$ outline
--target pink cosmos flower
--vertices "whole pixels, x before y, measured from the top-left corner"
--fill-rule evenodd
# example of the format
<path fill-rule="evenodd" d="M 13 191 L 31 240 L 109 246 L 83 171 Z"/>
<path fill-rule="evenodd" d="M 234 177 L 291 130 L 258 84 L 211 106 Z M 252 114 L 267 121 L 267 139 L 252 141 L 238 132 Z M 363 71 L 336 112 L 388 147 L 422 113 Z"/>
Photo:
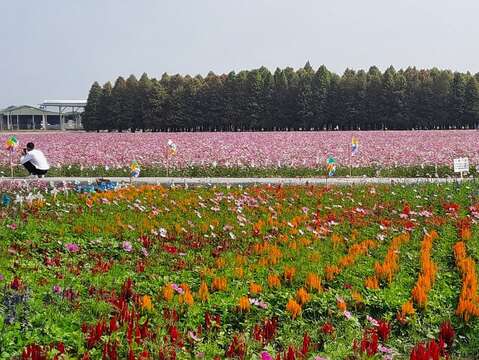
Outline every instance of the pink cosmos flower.
<path fill-rule="evenodd" d="M 57 294 L 61 294 L 62 290 L 60 286 L 58 285 L 54 285 L 53 288 L 53 292 Z"/>
<path fill-rule="evenodd" d="M 67 243 L 65 246 L 66 250 L 72 253 L 78 252 L 80 248 L 79 247 L 77 244 L 71 243 Z"/>
<path fill-rule="evenodd" d="M 122 244 L 122 248 L 127 252 L 131 252 L 132 250 L 132 244 L 128 241 L 124 241 Z"/>
<path fill-rule="evenodd" d="M 347 311 L 343 311 L 345 312 L 343 313 L 347 320 L 348 318 L 348 320 L 351 319 L 352 315 L 351 312 Z"/>
<path fill-rule="evenodd" d="M 171 286 L 176 292 L 180 294 L 180 295 L 184 293 L 184 291 L 181 287 L 176 284 L 172 284 Z"/>

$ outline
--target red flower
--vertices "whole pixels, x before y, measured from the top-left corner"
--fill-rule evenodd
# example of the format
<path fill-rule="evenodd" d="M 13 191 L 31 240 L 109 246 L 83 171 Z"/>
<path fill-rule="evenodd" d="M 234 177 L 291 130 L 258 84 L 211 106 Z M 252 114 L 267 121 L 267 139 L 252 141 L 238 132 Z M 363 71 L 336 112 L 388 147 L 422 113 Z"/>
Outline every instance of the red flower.
<path fill-rule="evenodd" d="M 333 333 L 334 331 L 335 330 L 333 325 L 329 322 L 326 322 L 322 327 L 322 332 L 325 334 L 329 335 Z"/>
<path fill-rule="evenodd" d="M 377 333 L 382 341 L 387 341 L 388 337 L 389 339 L 390 330 L 390 326 L 388 322 L 380 320 L 378 320 Z"/>
<path fill-rule="evenodd" d="M 448 346 L 448 347 L 452 346 L 453 340 L 454 342 L 455 333 L 454 329 L 449 321 L 448 321 L 441 324 L 440 331 L 439 339 L 442 339 Z"/>

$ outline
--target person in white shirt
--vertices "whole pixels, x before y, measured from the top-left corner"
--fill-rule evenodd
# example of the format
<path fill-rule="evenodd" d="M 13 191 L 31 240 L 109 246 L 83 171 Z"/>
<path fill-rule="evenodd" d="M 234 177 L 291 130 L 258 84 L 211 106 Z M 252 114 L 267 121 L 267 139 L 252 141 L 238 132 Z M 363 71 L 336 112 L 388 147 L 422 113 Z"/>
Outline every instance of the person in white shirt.
<path fill-rule="evenodd" d="M 29 142 L 24 150 L 23 148 L 22 156 L 20 162 L 27 170 L 29 172 L 31 177 L 36 177 L 34 176 L 42 177 L 46 174 L 50 167 L 45 156 L 42 151 L 35 149 L 33 143 Z"/>

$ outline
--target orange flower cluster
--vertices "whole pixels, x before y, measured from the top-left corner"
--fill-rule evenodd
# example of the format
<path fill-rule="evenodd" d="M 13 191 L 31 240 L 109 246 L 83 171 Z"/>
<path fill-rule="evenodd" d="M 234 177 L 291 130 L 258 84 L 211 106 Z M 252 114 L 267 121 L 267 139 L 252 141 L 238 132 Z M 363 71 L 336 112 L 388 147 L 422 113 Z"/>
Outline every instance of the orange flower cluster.
<path fill-rule="evenodd" d="M 259 284 L 252 282 L 249 286 L 249 293 L 250 291 L 251 295 L 255 295 L 261 293 L 262 291 L 262 286 Z"/>
<path fill-rule="evenodd" d="M 409 300 L 409 301 L 402 305 L 401 310 L 397 315 L 397 319 L 402 323 L 404 323 L 406 322 L 406 318 L 407 316 L 411 316 L 415 314 L 415 310 L 413 304 L 411 300 Z"/>
<path fill-rule="evenodd" d="M 279 288 L 281 287 L 281 283 L 280 279 L 277 275 L 273 274 L 269 274 L 267 279 L 269 287 L 272 288 Z"/>
<path fill-rule="evenodd" d="M 211 287 L 213 291 L 225 291 L 227 288 L 227 279 L 223 277 L 215 277 L 212 282 Z"/>
<path fill-rule="evenodd" d="M 301 288 L 297 290 L 296 296 L 297 302 L 301 305 L 303 305 L 310 301 L 311 296 L 310 295 L 305 289 L 301 287 Z"/>
<path fill-rule="evenodd" d="M 369 289 L 379 289 L 379 282 L 376 276 L 369 276 L 371 277 L 367 277 L 365 281 L 365 287 Z"/>
<path fill-rule="evenodd" d="M 295 267 L 286 266 L 285 265 L 283 274 L 285 281 L 286 281 L 291 283 L 295 275 L 296 271 Z"/>
<path fill-rule="evenodd" d="M 171 285 L 172 284 L 166 284 L 163 288 L 163 290 L 162 291 L 164 300 L 165 300 L 168 302 L 172 300 L 174 295 L 174 291 Z"/>
<path fill-rule="evenodd" d="M 179 304 L 186 304 L 190 306 L 194 304 L 194 300 L 190 289 L 188 285 L 186 284 L 181 284 L 180 286 L 184 291 L 185 292 L 178 297 Z"/>
<path fill-rule="evenodd" d="M 341 298 L 337 299 L 337 306 L 338 308 L 341 312 L 345 312 L 347 310 L 347 306 L 345 301 Z"/>
<path fill-rule="evenodd" d="M 291 315 L 294 320 L 299 314 L 300 314 L 302 309 L 300 304 L 298 304 L 295 300 L 291 299 L 290 299 L 287 304 L 286 309 Z"/>
<path fill-rule="evenodd" d="M 151 297 L 147 295 L 143 295 L 145 296 L 141 297 L 141 304 L 140 304 L 142 308 L 148 311 L 151 311 L 153 307 Z"/>
<path fill-rule="evenodd" d="M 376 262 L 375 266 L 375 270 L 376 276 L 378 280 L 385 280 L 391 283 L 394 275 L 399 269 L 399 257 L 398 252 L 401 245 L 409 241 L 410 237 L 409 233 L 403 233 L 393 239 L 387 253 L 383 263 Z"/>
<path fill-rule="evenodd" d="M 234 272 L 234 276 L 238 279 L 242 279 L 244 276 L 244 271 L 242 267 L 238 267 L 236 268 L 235 268 Z"/>
<path fill-rule="evenodd" d="M 322 290 L 321 281 L 320 277 L 317 275 L 313 273 L 308 273 L 305 283 L 306 287 L 311 291 L 315 290 L 319 292 L 320 291 Z"/>
<path fill-rule="evenodd" d="M 337 234 L 333 234 L 332 237 L 333 247 L 336 248 L 343 243 L 344 243 L 344 239 L 338 235 Z"/>
<path fill-rule="evenodd" d="M 365 240 L 357 244 L 352 245 L 348 252 L 348 254 L 342 257 L 339 261 L 339 266 L 333 265 L 329 265 L 325 267 L 326 278 L 330 281 L 334 279 L 341 271 L 342 268 L 352 265 L 356 260 L 358 256 L 366 254 L 369 249 L 375 247 L 376 243 L 372 240 Z"/>
<path fill-rule="evenodd" d="M 432 241 L 438 238 L 438 233 L 434 230 L 430 233 L 425 234 L 422 242 L 421 249 L 421 256 L 420 260 L 421 266 L 421 272 L 414 288 L 412 291 L 412 297 L 417 304 L 421 307 L 425 307 L 427 302 L 427 295 L 431 288 L 435 280 L 437 270 L 437 266 L 435 264 L 431 259 Z"/>
<path fill-rule="evenodd" d="M 244 296 L 243 296 L 239 299 L 239 303 L 238 306 L 241 312 L 247 312 L 250 310 L 251 306 L 250 302 L 248 297 Z"/>
<path fill-rule="evenodd" d="M 198 293 L 199 298 L 202 302 L 206 302 L 208 300 L 209 296 L 209 291 L 206 282 L 202 281 L 200 285 L 200 287 Z"/>
<path fill-rule="evenodd" d="M 462 317 L 467 321 L 472 316 L 479 317 L 479 295 L 477 294 L 478 282 L 476 272 L 476 265 L 473 259 L 467 255 L 465 244 L 462 240 L 454 245 L 454 252 L 456 260 L 456 264 L 462 275 L 462 287 L 456 312 L 457 315 Z"/>
<path fill-rule="evenodd" d="M 282 257 L 282 253 L 278 246 L 271 244 L 267 242 L 257 243 L 253 245 L 253 252 L 257 255 L 264 255 L 265 257 L 260 259 L 259 262 L 261 266 L 272 265 L 276 265 Z"/>

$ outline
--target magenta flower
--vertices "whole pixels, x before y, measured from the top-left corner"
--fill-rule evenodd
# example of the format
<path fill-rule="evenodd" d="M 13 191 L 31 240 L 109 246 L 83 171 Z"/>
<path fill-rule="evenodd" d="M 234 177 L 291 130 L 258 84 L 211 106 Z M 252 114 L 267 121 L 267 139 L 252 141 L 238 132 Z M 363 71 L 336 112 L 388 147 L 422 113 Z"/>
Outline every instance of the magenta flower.
<path fill-rule="evenodd" d="M 4 275 L 0 273 L 0 281 L 3 281 L 4 279 Z"/>
<path fill-rule="evenodd" d="M 58 285 L 54 285 L 53 288 L 53 292 L 57 294 L 61 294 L 62 290 L 60 286 Z"/>
<path fill-rule="evenodd" d="M 272 356 L 268 353 L 269 352 L 264 351 L 262 352 L 261 353 L 261 360 L 273 360 Z"/>
<path fill-rule="evenodd" d="M 351 319 L 352 315 L 351 312 L 347 311 L 343 311 L 345 312 L 343 313 L 347 320 L 348 318 L 348 320 Z"/>
<path fill-rule="evenodd" d="M 7 226 L 12 230 L 16 230 L 17 228 L 17 224 L 13 223 Z"/>
<path fill-rule="evenodd" d="M 71 243 L 67 243 L 65 246 L 66 250 L 72 253 L 78 252 L 80 248 L 79 247 L 77 244 Z"/>

